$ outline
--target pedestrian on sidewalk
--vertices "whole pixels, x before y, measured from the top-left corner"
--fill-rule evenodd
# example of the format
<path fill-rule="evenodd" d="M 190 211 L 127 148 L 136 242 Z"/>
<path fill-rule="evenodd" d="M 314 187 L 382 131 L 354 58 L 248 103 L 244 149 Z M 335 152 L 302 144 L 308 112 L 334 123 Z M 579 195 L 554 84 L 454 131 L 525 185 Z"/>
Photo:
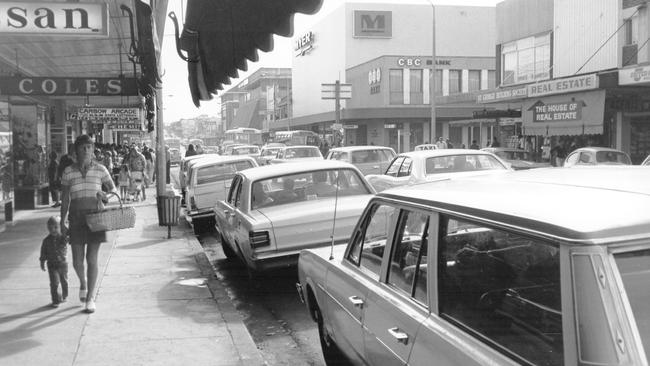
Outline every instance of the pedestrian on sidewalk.
<path fill-rule="evenodd" d="M 48 219 L 47 224 L 49 235 L 43 240 L 39 259 L 41 269 L 45 271 L 45 264 L 47 261 L 47 269 L 49 276 L 51 298 L 52 300 L 51 306 L 55 308 L 61 303 L 66 301 L 68 294 L 68 282 L 67 245 L 66 238 L 62 235 L 60 226 L 61 222 L 60 217 L 53 216 Z M 61 293 L 58 292 L 59 283 L 61 286 Z"/>
<path fill-rule="evenodd" d="M 62 230 L 64 235 L 69 234 L 73 260 L 73 266 L 80 282 L 79 298 L 85 305 L 86 312 L 93 313 L 96 309 L 95 301 L 98 272 L 98 255 L 100 244 L 106 241 L 106 232 L 91 232 L 86 223 L 86 214 L 97 210 L 100 200 L 107 204 L 107 196 L 102 190 L 102 185 L 110 192 L 116 193 L 116 189 L 110 174 L 104 165 L 98 163 L 93 160 L 94 141 L 87 135 L 81 135 L 76 139 L 74 144 L 77 160 L 74 164 L 65 169 L 62 179 L 62 199 L 61 214 Z M 85 271 L 84 258 L 87 266 L 87 271 Z M 67 219 L 70 226 L 65 225 Z"/>
<path fill-rule="evenodd" d="M 54 201 L 53 207 L 59 207 L 61 204 L 59 198 L 60 180 L 57 174 L 59 165 L 57 161 L 58 156 L 56 152 L 52 151 L 50 154 L 50 160 L 47 171 L 48 175 L 49 190 L 50 190 L 52 200 Z"/>

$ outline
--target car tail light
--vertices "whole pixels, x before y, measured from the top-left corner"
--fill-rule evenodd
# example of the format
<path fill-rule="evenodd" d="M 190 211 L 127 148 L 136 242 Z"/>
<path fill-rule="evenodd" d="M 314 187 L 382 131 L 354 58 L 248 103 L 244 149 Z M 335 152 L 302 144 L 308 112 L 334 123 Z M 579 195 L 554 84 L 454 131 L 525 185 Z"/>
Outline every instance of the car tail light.
<path fill-rule="evenodd" d="M 270 246 L 270 242 L 269 235 L 268 231 L 260 231 L 258 232 L 251 232 L 249 233 L 249 237 L 250 245 L 253 249 L 266 246 Z"/>

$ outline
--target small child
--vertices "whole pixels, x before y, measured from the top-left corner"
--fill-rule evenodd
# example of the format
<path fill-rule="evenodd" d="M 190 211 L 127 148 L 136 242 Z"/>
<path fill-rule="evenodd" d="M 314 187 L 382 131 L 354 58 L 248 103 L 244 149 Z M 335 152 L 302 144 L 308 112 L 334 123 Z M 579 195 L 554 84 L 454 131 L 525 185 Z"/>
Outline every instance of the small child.
<path fill-rule="evenodd" d="M 145 197 L 143 191 L 145 187 L 145 182 L 148 177 L 143 171 L 134 170 L 131 174 L 131 183 L 130 190 L 134 197 L 133 201 L 140 201 L 142 193 L 142 200 L 145 200 Z"/>
<path fill-rule="evenodd" d="M 68 269 L 67 260 L 67 241 L 60 231 L 60 217 L 56 216 L 51 216 L 47 222 L 47 226 L 49 234 L 42 242 L 40 258 L 40 267 L 45 272 L 45 262 L 47 262 L 47 269 L 49 274 L 52 303 L 51 306 L 57 308 L 61 302 L 65 302 L 68 295 L 68 282 L 67 275 Z M 62 294 L 58 294 L 59 281 L 61 284 Z"/>
<path fill-rule="evenodd" d="M 122 164 L 118 178 L 118 185 L 120 189 L 120 195 L 123 202 L 127 199 L 129 193 L 129 189 L 131 182 L 131 174 L 129 168 L 127 164 Z"/>

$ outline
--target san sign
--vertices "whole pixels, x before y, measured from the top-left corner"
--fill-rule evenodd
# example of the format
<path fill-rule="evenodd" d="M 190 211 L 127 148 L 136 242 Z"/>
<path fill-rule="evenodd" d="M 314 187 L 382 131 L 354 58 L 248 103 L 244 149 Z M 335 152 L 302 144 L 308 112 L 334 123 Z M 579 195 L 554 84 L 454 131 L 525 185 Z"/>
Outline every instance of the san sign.
<path fill-rule="evenodd" d="M 25 2 L 0 2 L 0 34 L 7 33 L 14 35 L 23 34 L 56 35 L 94 36 L 109 37 L 108 20 L 108 6 L 106 2 L 97 3 L 79 2 L 39 2 L 27 1 Z"/>

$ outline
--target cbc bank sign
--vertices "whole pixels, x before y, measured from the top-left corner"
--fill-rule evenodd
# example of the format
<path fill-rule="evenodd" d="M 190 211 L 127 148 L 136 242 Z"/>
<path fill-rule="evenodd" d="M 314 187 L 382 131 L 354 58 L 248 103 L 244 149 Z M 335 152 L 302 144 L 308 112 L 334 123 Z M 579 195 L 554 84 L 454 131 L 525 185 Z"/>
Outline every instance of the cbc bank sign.
<path fill-rule="evenodd" d="M 355 10 L 354 13 L 354 27 L 353 36 L 363 38 L 392 38 L 392 11 L 377 11 Z"/>

